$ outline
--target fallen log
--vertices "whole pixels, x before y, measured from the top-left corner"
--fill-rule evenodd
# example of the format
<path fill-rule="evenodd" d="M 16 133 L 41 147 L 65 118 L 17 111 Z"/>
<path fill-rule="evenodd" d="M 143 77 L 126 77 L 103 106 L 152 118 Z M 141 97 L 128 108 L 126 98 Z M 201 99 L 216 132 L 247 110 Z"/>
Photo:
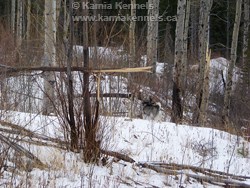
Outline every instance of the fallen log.
<path fill-rule="evenodd" d="M 210 169 L 206 168 L 202 168 L 194 166 L 181 164 L 171 163 L 168 164 L 164 163 L 163 163 L 152 162 L 148 164 L 151 164 L 155 166 L 159 166 L 170 169 L 177 170 L 189 169 L 195 172 L 197 172 L 213 176 L 213 174 L 221 175 L 222 176 L 229 176 L 235 178 L 239 180 L 244 179 L 250 179 L 250 176 L 241 176 L 224 172 Z"/>
<path fill-rule="evenodd" d="M 120 152 L 109 151 L 101 149 L 100 148 L 100 152 L 103 154 L 118 158 L 119 159 L 130 163 L 134 163 L 136 161 L 134 160 L 128 156 L 124 154 L 118 153 Z"/>
<path fill-rule="evenodd" d="M 246 183 L 240 181 L 234 180 L 228 178 L 216 177 L 211 177 L 208 175 L 205 176 L 193 174 L 191 173 L 183 172 L 183 170 L 175 170 L 163 168 L 149 164 L 145 163 L 138 163 L 139 166 L 153 170 L 159 173 L 163 173 L 169 175 L 185 175 L 188 177 L 193 178 L 199 181 L 204 181 L 210 183 L 215 183 L 213 184 L 221 183 L 232 186 L 242 187 L 243 188 L 250 188 L 250 184 L 246 184 Z M 200 170 L 201 173 L 203 171 L 201 167 Z M 183 167 L 187 166 L 185 165 L 183 165 Z M 228 173 L 227 175 L 230 177 L 230 176 Z M 180 164 L 179 166 L 181 166 Z M 197 168 L 199 168 L 198 166 Z M 182 168 L 184 169 L 186 168 Z"/>

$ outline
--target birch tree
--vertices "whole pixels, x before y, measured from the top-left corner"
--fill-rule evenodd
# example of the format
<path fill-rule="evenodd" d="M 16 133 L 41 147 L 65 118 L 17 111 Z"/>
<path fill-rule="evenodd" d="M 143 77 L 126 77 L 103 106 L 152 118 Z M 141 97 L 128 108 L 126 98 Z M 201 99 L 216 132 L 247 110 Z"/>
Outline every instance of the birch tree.
<path fill-rule="evenodd" d="M 211 0 L 200 0 L 200 7 L 199 28 L 199 56 L 199 77 L 197 90 L 196 103 L 195 109 L 193 115 L 193 123 L 200 123 L 203 118 L 204 120 L 204 115 L 202 119 L 200 116 L 201 111 L 203 114 L 205 113 L 207 104 L 204 104 L 206 100 L 207 103 L 209 101 L 205 99 L 208 94 L 206 93 L 205 92 L 205 96 L 203 96 L 204 92 L 204 84 L 205 72 L 205 68 L 209 62 L 206 61 L 207 47 L 208 49 L 209 43 L 209 22 L 210 12 L 212 5 L 213 1 Z M 206 92 L 209 92 L 207 89 L 206 88 Z"/>
<path fill-rule="evenodd" d="M 14 35 L 15 33 L 15 25 L 16 11 L 16 1 L 15 0 L 11 0 L 11 30 Z"/>
<path fill-rule="evenodd" d="M 181 95 L 182 87 L 181 89 L 181 84 L 182 60 L 183 48 L 184 40 L 183 42 L 184 37 L 185 17 L 186 4 L 186 0 L 178 0 L 177 13 L 177 19 L 175 35 L 175 54 L 174 63 L 173 78 L 173 82 L 172 103 L 172 114 L 171 121 L 177 123 L 181 121 L 182 120 L 183 112 L 183 107 Z"/>
<path fill-rule="evenodd" d="M 45 11 L 44 20 L 45 18 L 44 27 L 45 34 L 44 51 L 44 58 L 43 62 L 44 66 L 55 66 L 56 64 L 56 0 L 45 0 Z M 43 114 L 48 114 L 53 112 L 53 103 L 55 100 L 55 89 L 54 91 L 55 83 L 55 77 L 53 73 L 51 72 L 46 72 L 44 78 L 44 89 L 43 110 Z"/>
<path fill-rule="evenodd" d="M 204 75 L 202 89 L 203 92 L 201 100 L 201 104 L 199 113 L 199 117 L 198 122 L 200 126 L 205 126 L 205 124 L 207 121 L 207 111 L 209 100 L 209 79 L 210 65 L 211 51 L 209 51 L 208 44 L 207 42 L 206 53 L 206 59 L 204 63 L 205 64 L 204 69 Z"/>
<path fill-rule="evenodd" d="M 152 7 L 154 8 L 150 9 L 149 7 L 148 12 L 148 16 L 149 18 L 147 22 L 147 61 L 148 65 L 153 65 L 153 72 L 157 71 L 156 70 L 157 55 L 158 37 L 158 19 L 157 21 L 159 14 L 159 0 L 148 0 L 148 4 L 153 6 Z"/>
<path fill-rule="evenodd" d="M 233 69 L 234 69 L 237 57 L 237 52 L 238 40 L 240 23 L 242 10 L 242 0 L 238 0 L 237 2 L 236 0 L 236 11 L 235 16 L 234 27 L 233 31 L 231 47 L 230 58 L 230 62 L 227 75 L 226 88 L 224 96 L 224 103 L 222 115 L 222 119 L 224 124 L 227 125 L 229 124 L 229 120 L 230 104 L 230 99 L 232 94 L 232 90 L 233 80 L 232 81 L 233 75 Z"/>
<path fill-rule="evenodd" d="M 135 66 L 136 58 L 136 54 L 135 47 L 136 49 L 135 32 L 136 22 L 132 20 L 130 21 L 129 30 L 129 48 L 130 56 L 129 67 L 131 67 L 131 63 L 133 63 L 133 67 Z M 131 18 L 137 17 L 136 16 L 136 0 L 131 0 Z M 134 104 L 132 97 L 131 100 L 129 112 L 129 116 L 131 119 L 134 110 L 133 107 L 133 102 Z M 129 85 L 131 84 L 131 73 L 128 73 Z"/>

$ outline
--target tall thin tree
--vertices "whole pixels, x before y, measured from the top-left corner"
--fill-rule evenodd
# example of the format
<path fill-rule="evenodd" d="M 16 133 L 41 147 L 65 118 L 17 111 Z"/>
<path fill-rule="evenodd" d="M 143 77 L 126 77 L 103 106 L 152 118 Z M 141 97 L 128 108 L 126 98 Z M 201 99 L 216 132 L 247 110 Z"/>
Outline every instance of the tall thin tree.
<path fill-rule="evenodd" d="M 231 47 L 230 58 L 230 62 L 227 75 L 226 88 L 224 96 L 224 103 L 222 115 L 222 119 L 224 124 L 227 125 L 229 124 L 229 120 L 230 106 L 232 91 L 233 79 L 232 81 L 233 76 L 233 72 L 235 65 L 237 57 L 238 38 L 242 11 L 242 0 L 237 0 L 236 3 L 236 9 L 235 16 L 234 27 L 233 31 Z"/>
<path fill-rule="evenodd" d="M 171 121 L 177 123 L 181 121 L 182 120 L 183 112 L 183 107 L 181 95 L 182 90 L 181 85 L 182 60 L 183 50 L 184 40 L 183 42 L 184 37 L 185 19 L 186 4 L 186 0 L 178 0 L 177 13 L 177 20 L 175 34 L 175 54 L 174 63 L 173 78 L 173 82 L 172 103 L 172 112 Z"/>
<path fill-rule="evenodd" d="M 249 33 L 250 17 L 250 12 L 249 8 L 250 8 L 249 2 L 250 4 L 249 0 L 244 0 L 244 18 L 243 22 L 244 20 L 243 31 L 243 42 L 242 55 L 242 59 L 243 65 L 244 67 L 247 59 L 248 42 L 249 38 L 248 40 Z"/>
<path fill-rule="evenodd" d="M 15 26 L 16 12 L 16 2 L 17 1 L 13 0 L 11 2 L 11 30 L 14 35 L 15 33 Z"/>
<path fill-rule="evenodd" d="M 207 105 L 201 103 L 205 102 L 203 94 L 204 94 L 203 88 L 204 84 L 205 72 L 206 63 L 210 63 L 205 61 L 207 60 L 206 59 L 207 49 L 209 45 L 209 22 L 210 12 L 212 7 L 213 1 L 211 0 L 200 0 L 200 6 L 199 27 L 199 31 L 198 35 L 199 39 L 199 77 L 197 89 L 196 100 L 196 104 L 193 115 L 193 123 L 199 123 L 200 119 L 200 115 L 201 111 L 205 111 L 205 109 L 201 109 L 201 107 L 206 107 Z"/>
<path fill-rule="evenodd" d="M 26 15 L 27 13 L 26 17 L 27 21 L 26 28 L 26 39 L 29 40 L 30 40 L 30 34 L 31 30 L 30 32 L 31 26 L 31 0 L 27 0 L 27 11 Z"/>
<path fill-rule="evenodd" d="M 186 0 L 186 6 L 184 26 L 183 35 L 183 52 L 182 56 L 181 71 L 181 83 L 183 100 L 184 100 L 185 94 L 186 83 L 187 79 L 186 78 L 187 74 L 188 56 L 188 35 L 189 29 L 190 11 L 190 4 L 191 4 L 190 0 Z M 184 101 L 183 102 L 184 104 Z"/>
<path fill-rule="evenodd" d="M 136 22 L 132 20 L 130 21 L 129 34 L 129 45 L 131 60 L 134 64 L 135 62 L 135 44 L 136 46 L 135 41 L 135 30 Z M 132 18 L 136 16 L 136 0 L 131 0 L 131 16 Z"/>
<path fill-rule="evenodd" d="M 89 86 L 90 82 L 90 74 L 89 72 L 85 72 L 83 76 L 83 93 L 84 101 L 83 99 L 84 111 L 84 143 L 84 155 L 83 157 L 84 161 L 88 163 L 93 162 L 97 162 L 100 156 L 99 150 L 100 144 L 100 142 L 96 140 L 97 126 L 98 125 L 99 101 L 97 100 L 95 112 L 95 116 L 96 117 L 92 116 L 92 111 L 90 99 L 90 90 Z M 83 24 L 83 67 L 87 69 L 91 68 L 90 67 L 89 58 L 89 30 L 88 21 L 84 21 Z M 83 9 L 83 16 L 87 17 L 89 14 L 88 9 Z M 88 4 L 88 0 L 83 0 L 84 4 Z"/>
<path fill-rule="evenodd" d="M 148 65 L 153 65 L 153 72 L 157 71 L 156 70 L 157 53 L 158 41 L 158 25 L 159 7 L 159 0 L 148 0 L 148 4 L 152 6 L 154 8 L 149 8 L 148 11 L 148 18 L 149 18 L 147 22 L 147 61 Z"/>
<path fill-rule="evenodd" d="M 73 78 L 71 69 L 73 60 L 73 43 L 74 29 L 74 25 L 72 16 L 70 16 L 69 19 L 69 37 L 67 38 L 68 29 L 67 24 L 68 21 L 65 21 L 65 26 L 64 31 L 66 32 L 63 38 L 64 42 L 65 50 L 67 54 L 66 58 L 67 60 L 67 83 L 66 81 L 67 95 L 68 107 L 66 108 L 67 110 L 66 119 L 70 127 L 70 140 L 71 144 L 70 147 L 72 151 L 77 151 L 78 149 L 78 134 L 77 130 L 76 125 L 74 110 L 74 101 L 73 82 Z M 69 14 L 73 16 L 73 10 L 72 6 L 69 6 Z M 65 15 L 67 14 L 66 9 L 66 7 L 64 7 Z M 69 4 L 71 5 L 73 0 L 69 0 Z M 67 16 L 65 16 L 65 20 L 67 20 Z M 66 6 L 66 1 L 65 4 Z"/>
<path fill-rule="evenodd" d="M 45 38 L 44 47 L 44 58 L 43 62 L 44 66 L 55 66 L 56 64 L 56 0 L 45 0 L 44 23 Z M 44 89 L 43 110 L 43 114 L 46 114 L 53 113 L 53 103 L 55 100 L 55 89 L 54 91 L 55 83 L 55 75 L 51 72 L 46 72 L 44 78 Z"/>

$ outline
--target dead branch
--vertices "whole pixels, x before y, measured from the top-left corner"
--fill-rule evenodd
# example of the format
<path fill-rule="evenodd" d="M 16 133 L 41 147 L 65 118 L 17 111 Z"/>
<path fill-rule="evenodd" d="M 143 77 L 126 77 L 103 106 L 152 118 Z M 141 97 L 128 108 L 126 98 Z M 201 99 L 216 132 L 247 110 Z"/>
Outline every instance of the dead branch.
<path fill-rule="evenodd" d="M 78 71 L 79 72 L 98 73 L 118 73 L 137 72 L 146 72 L 151 73 L 152 66 L 147 67 L 143 67 L 127 68 L 112 69 L 108 68 L 96 69 L 90 69 L 83 67 L 74 67 L 76 66 L 70 68 L 72 72 Z M 0 68 L 0 75 L 3 74 L 7 75 L 10 74 L 22 72 L 29 72 L 36 71 L 49 72 L 47 71 L 54 72 L 67 72 L 67 67 L 49 67 L 45 66 L 33 67 L 8 67 L 10 66 L 6 67 Z"/>
<path fill-rule="evenodd" d="M 120 98 L 130 98 L 131 96 L 131 95 L 129 92 L 128 94 L 124 93 L 102 93 L 104 94 L 100 94 L 100 98 L 101 97 L 107 98 L 105 97 L 109 98 L 107 97 Z M 91 92 L 90 97 L 95 97 L 98 95 L 96 93 L 92 93 Z M 74 97 L 83 97 L 82 93 L 81 95 L 77 95 Z"/>
<path fill-rule="evenodd" d="M 199 181 L 203 181 L 214 184 L 223 183 L 223 184 L 237 186 L 237 187 L 250 188 L 250 185 L 243 182 L 245 180 L 241 178 L 243 178 L 248 179 L 249 177 L 242 176 L 238 176 L 219 171 L 214 171 L 209 169 L 205 169 L 197 167 L 187 165 L 173 164 L 165 164 L 165 166 L 153 165 L 155 164 L 142 163 L 138 162 L 140 163 L 137 163 L 137 166 L 153 170 L 159 173 L 161 173 L 169 175 L 179 175 L 184 174 L 189 177 L 195 179 Z M 118 159 L 123 160 L 127 162 L 133 163 L 136 161 L 135 160 L 126 155 L 116 152 L 111 151 L 101 150 L 101 153 L 118 158 Z M 197 173 L 197 172 L 205 174 L 206 175 L 199 175 L 186 172 L 182 171 L 186 169 L 191 170 Z M 207 174 L 206 170 L 207 171 L 211 171 L 209 172 L 217 173 L 217 175 Z M 234 180 L 229 178 L 237 178 L 235 177 L 239 178 L 238 180 Z M 219 174 L 226 175 L 223 177 L 218 175 L 221 175 Z"/>
<path fill-rule="evenodd" d="M 224 184 L 239 187 L 243 187 L 250 188 L 249 184 L 244 183 L 245 180 L 250 178 L 249 176 L 238 176 L 236 175 L 214 170 L 188 165 L 184 165 L 171 163 L 170 164 L 162 163 L 140 163 L 140 162 L 136 164 L 137 166 L 153 170 L 159 173 L 170 175 L 179 175 L 184 174 L 188 177 L 193 178 L 199 181 L 207 182 L 213 184 Z M 57 139 L 49 138 L 36 134 L 24 128 L 14 124 L 8 122 L 0 121 L 1 124 L 12 128 L 17 130 L 4 129 L 0 129 L 0 131 L 7 133 L 16 134 L 20 134 L 26 136 L 32 137 L 46 141 L 51 141 L 60 144 L 63 142 L 61 141 L 59 143 Z M 0 140 L 6 143 L 12 148 L 19 153 L 24 155 L 35 162 L 35 164 L 39 164 L 40 167 L 44 167 L 44 164 L 36 157 L 31 153 L 21 146 L 11 141 L 6 137 L 0 134 Z M 100 151 L 102 154 L 111 156 L 130 163 L 135 163 L 135 160 L 128 156 L 124 154 L 118 153 L 120 152 L 109 151 L 101 149 Z M 35 143 L 32 144 L 39 144 L 43 145 L 44 144 L 49 145 L 42 142 L 30 140 Z M 193 173 L 189 173 L 182 170 L 191 170 Z M 199 175 L 195 174 L 194 173 L 201 173 L 204 175 Z M 25 140 L 19 140 L 22 141 L 27 141 Z"/>
<path fill-rule="evenodd" d="M 239 187 L 250 188 L 250 185 L 243 182 L 240 181 L 245 181 L 243 180 L 237 181 L 225 177 L 217 176 L 216 177 L 212 177 L 208 175 L 199 175 L 183 172 L 183 169 L 188 166 L 184 164 L 182 169 L 172 170 L 173 169 L 168 169 L 163 167 L 157 166 L 151 164 L 145 163 L 138 163 L 139 166 L 153 170 L 159 173 L 163 173 L 169 175 L 179 175 L 184 174 L 189 177 L 193 178 L 199 181 L 204 181 L 210 183 L 222 183 L 227 185 L 231 185 Z M 196 171 L 197 170 L 197 168 L 200 173 L 205 172 L 201 169 L 203 168 L 195 167 Z M 233 177 L 226 173 L 228 177 L 232 178 Z M 181 165 L 176 165 L 180 167 L 183 165 Z M 221 173 L 225 173 L 223 172 L 221 172 L 217 171 L 217 172 Z M 235 175 L 232 176 L 235 177 Z"/>
<path fill-rule="evenodd" d="M 33 134 L 32 136 L 24 134 L 23 133 L 16 130 L 13 130 L 0 128 L 0 132 L 10 134 L 20 135 L 22 137 L 20 138 L 15 138 L 15 141 L 19 141 L 40 146 L 45 146 L 52 147 L 60 149 L 66 149 L 66 143 L 62 141 L 58 142 L 56 138 L 56 143 L 54 138 L 45 137 L 41 137 Z M 52 143 L 48 143 L 48 141 L 52 142 Z M 37 139 L 39 140 L 34 140 L 34 138 Z M 54 144 L 52 144 L 53 142 Z"/>
<path fill-rule="evenodd" d="M 11 122 L 0 121 L 0 124 L 3 126 L 9 127 L 13 130 L 0 128 L 0 132 L 8 133 L 11 134 L 15 134 L 25 136 L 30 138 L 34 138 L 46 141 L 48 141 L 59 144 L 64 145 L 66 145 L 67 144 L 63 141 L 59 139 L 55 138 L 53 138 L 46 136 L 38 134 L 26 129 L 25 128 L 20 126 L 16 124 L 10 123 Z"/>
<path fill-rule="evenodd" d="M 238 178 L 239 181 L 243 181 L 246 179 L 250 179 L 250 177 L 246 176 L 239 176 L 232 174 L 227 173 L 225 172 L 217 171 L 209 169 L 203 168 L 187 165 L 176 164 L 170 163 L 171 164 L 161 163 L 140 163 L 140 162 L 136 165 L 143 167 L 143 168 L 147 168 L 153 170 L 157 172 L 166 174 L 170 175 L 174 175 L 183 174 L 183 172 L 179 172 L 186 169 L 187 170 L 191 170 L 197 173 L 197 172 L 205 174 L 205 175 L 214 176 L 214 179 L 225 179 L 229 177 L 232 178 Z M 136 161 L 135 160 L 126 155 L 116 152 L 111 151 L 101 150 L 102 153 L 108 155 L 112 156 L 125 161 L 128 162 L 133 163 Z M 210 174 L 207 174 L 207 172 L 210 172 Z M 192 175 L 193 174 L 190 174 L 190 178 Z M 225 177 L 220 176 L 218 175 L 222 175 Z M 212 174 L 217 174 L 217 176 L 215 175 Z"/>
<path fill-rule="evenodd" d="M 5 136 L 1 134 L 0 135 L 0 141 L 4 142 L 6 144 L 16 151 L 18 153 L 21 155 L 22 155 L 28 158 L 33 161 L 33 165 L 38 168 L 43 169 L 47 168 L 45 164 L 44 164 L 35 156 L 29 151 L 20 145 L 19 145 L 16 143 L 12 141 L 8 138 Z"/>
<path fill-rule="evenodd" d="M 210 173 L 210 175 L 215 174 L 223 176 L 229 176 L 233 178 L 237 178 L 239 180 L 246 179 L 250 179 L 250 176 L 237 176 L 237 175 L 224 172 L 210 169 L 206 168 L 202 168 L 194 166 L 188 165 L 184 165 L 173 163 L 165 164 L 167 163 L 157 163 L 153 162 L 155 163 L 149 163 L 155 166 L 161 166 L 161 167 L 170 169 L 177 170 L 189 169 L 195 172 L 197 172 L 201 173 L 206 174 Z"/>

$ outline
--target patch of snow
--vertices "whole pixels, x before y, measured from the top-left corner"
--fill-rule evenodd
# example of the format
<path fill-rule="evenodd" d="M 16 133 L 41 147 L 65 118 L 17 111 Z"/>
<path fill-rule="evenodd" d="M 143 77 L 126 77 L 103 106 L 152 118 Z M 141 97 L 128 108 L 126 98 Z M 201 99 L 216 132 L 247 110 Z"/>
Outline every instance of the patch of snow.
<path fill-rule="evenodd" d="M 227 81 L 227 75 L 229 67 L 230 61 L 222 57 L 218 57 L 220 58 L 212 59 L 211 58 L 210 65 L 210 89 L 212 92 L 223 93 L 225 88 L 224 89 L 224 85 Z M 239 68 L 235 67 L 233 71 L 233 89 L 235 89 L 236 84 L 239 80 L 239 76 L 240 70 Z"/>

